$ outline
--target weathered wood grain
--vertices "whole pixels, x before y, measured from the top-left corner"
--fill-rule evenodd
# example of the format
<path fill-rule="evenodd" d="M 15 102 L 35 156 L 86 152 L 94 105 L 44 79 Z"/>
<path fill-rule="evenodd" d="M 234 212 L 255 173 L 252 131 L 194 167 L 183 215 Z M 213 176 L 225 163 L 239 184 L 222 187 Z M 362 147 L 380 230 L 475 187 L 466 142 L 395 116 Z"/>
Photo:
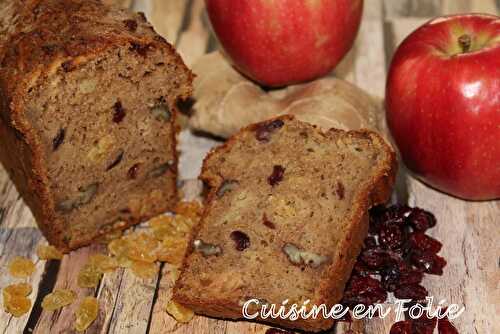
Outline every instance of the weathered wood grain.
<path fill-rule="evenodd" d="M 177 50 L 183 58 L 186 65 L 190 66 L 202 55 L 206 52 L 209 40 L 209 29 L 203 17 L 204 13 L 205 13 L 204 0 L 193 0 L 193 3 L 189 13 L 190 21 L 186 30 L 181 33 L 177 45 Z"/>
<path fill-rule="evenodd" d="M 442 0 L 384 0 L 384 10 L 387 18 L 404 17 L 431 17 L 439 15 L 441 12 L 441 6 Z"/>
<path fill-rule="evenodd" d="M 74 323 L 74 313 L 78 305 L 85 296 L 95 296 L 95 289 L 89 288 L 79 288 L 77 284 L 77 277 L 80 270 L 87 262 L 89 255 L 103 251 L 102 245 L 95 244 L 91 246 L 82 248 L 69 254 L 65 255 L 61 262 L 59 271 L 57 273 L 57 279 L 55 283 L 54 289 L 69 289 L 77 293 L 78 298 L 74 303 L 60 310 L 51 312 L 43 311 L 34 330 L 35 333 L 78 333 L 73 329 Z"/>
<path fill-rule="evenodd" d="M 342 78 L 357 85 L 376 97 L 383 98 L 385 87 L 385 79 L 386 65 L 384 39 L 383 8 L 382 1 L 376 0 L 371 0 L 368 8 L 365 8 L 361 25 L 354 47 L 346 56 L 335 70 L 335 76 Z"/>
<path fill-rule="evenodd" d="M 386 18 L 407 17 L 421 17 L 430 18 L 441 15 L 446 15 L 462 13 L 486 13 L 499 15 L 500 7 L 499 1 L 493 0 L 384 0 L 384 7 Z"/>
<path fill-rule="evenodd" d="M 0 223 L 0 289 L 10 284 L 25 281 L 33 286 L 33 290 L 30 297 L 33 306 L 37 294 L 40 280 L 45 267 L 45 261 L 38 260 L 34 253 L 37 245 L 42 237 L 40 232 L 37 228 L 33 217 L 29 209 L 25 206 L 13 184 L 11 183 L 5 170 L 0 165 L 0 207 L 2 212 Z M 22 256 L 32 259 L 36 266 L 35 273 L 27 280 L 11 278 L 7 269 L 8 263 L 16 256 Z M 0 333 L 21 333 L 29 319 L 28 315 L 18 318 L 13 317 L 6 312 L 0 311 Z"/>
<path fill-rule="evenodd" d="M 472 13 L 487 13 L 499 15 L 500 11 L 500 2 L 493 0 L 442 0 L 441 9 L 442 14 Z"/>
<path fill-rule="evenodd" d="M 122 276 L 118 292 L 116 295 L 113 311 L 109 325 L 109 332 L 114 333 L 145 333 L 147 329 L 157 283 L 157 277 L 151 279 L 145 280 L 138 278 L 129 270 L 125 270 Z"/>

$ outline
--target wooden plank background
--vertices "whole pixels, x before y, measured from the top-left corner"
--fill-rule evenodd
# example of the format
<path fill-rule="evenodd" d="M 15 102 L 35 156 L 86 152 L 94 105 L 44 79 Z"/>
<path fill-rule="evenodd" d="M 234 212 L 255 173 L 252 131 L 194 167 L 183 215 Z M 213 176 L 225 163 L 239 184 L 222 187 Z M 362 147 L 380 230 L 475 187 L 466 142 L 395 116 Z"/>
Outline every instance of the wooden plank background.
<path fill-rule="evenodd" d="M 44 312 L 39 305 L 43 297 L 55 287 L 72 289 L 78 292 L 78 296 L 95 295 L 101 301 L 98 320 L 88 329 L 87 333 L 223 333 L 237 334 L 265 333 L 267 326 L 248 322 L 229 322 L 197 316 L 187 325 L 179 325 L 164 311 L 172 283 L 169 265 L 158 267 L 158 277 L 145 281 L 135 278 L 130 272 L 121 270 L 105 275 L 97 289 L 79 289 L 76 285 L 76 275 L 91 253 L 103 251 L 103 246 L 97 245 L 81 249 L 67 256 L 60 262 L 38 260 L 34 253 L 37 244 L 43 240 L 28 209 L 24 204 L 4 170 L 0 166 L 0 289 L 13 281 L 6 272 L 6 265 L 15 255 L 27 256 L 36 262 L 36 273 L 28 280 L 33 286 L 31 297 L 34 305 L 29 315 L 17 319 L 0 310 L 0 333 L 73 333 L 73 312 L 76 304 L 55 312 Z M 436 298 L 467 306 L 465 313 L 454 322 L 461 333 L 500 333 L 498 317 L 500 310 L 500 227 L 500 201 L 476 203 L 461 201 L 432 190 L 402 171 L 397 191 L 398 200 L 430 210 L 436 214 L 439 223 L 430 233 L 444 243 L 441 253 L 448 261 L 444 276 L 427 278 L 423 283 Z M 387 67 L 394 50 L 407 34 L 426 21 L 437 15 L 467 12 L 499 13 L 500 0 L 365 0 L 364 19 L 354 48 L 335 71 L 334 75 L 355 83 L 375 96 L 383 98 Z M 200 56 L 217 48 L 217 42 L 211 33 L 202 0 L 105 0 L 117 2 L 134 10 L 144 11 L 159 33 L 176 46 L 187 64 L 191 65 Z M 210 139 L 195 136 L 184 130 L 181 136 L 181 177 L 190 189 L 196 189 L 196 182 L 191 180 L 197 176 L 202 156 L 217 143 Z M 388 333 L 394 318 L 389 317 L 383 320 L 357 321 L 351 325 L 339 324 L 331 333 L 384 333 Z"/>

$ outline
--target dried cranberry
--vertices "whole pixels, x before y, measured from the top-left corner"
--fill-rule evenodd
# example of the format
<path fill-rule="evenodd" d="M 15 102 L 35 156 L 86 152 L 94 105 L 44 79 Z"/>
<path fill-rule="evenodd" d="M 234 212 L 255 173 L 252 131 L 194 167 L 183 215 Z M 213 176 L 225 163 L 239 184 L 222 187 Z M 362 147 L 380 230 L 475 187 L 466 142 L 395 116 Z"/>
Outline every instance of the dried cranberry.
<path fill-rule="evenodd" d="M 411 212 L 411 208 L 405 205 L 394 205 L 388 208 L 384 208 L 383 206 L 379 206 L 375 207 L 370 210 L 370 230 L 377 233 L 380 227 L 390 225 L 397 225 L 402 226 L 406 225 L 407 218 Z"/>
<path fill-rule="evenodd" d="M 410 258 L 413 265 L 420 269 L 429 274 L 439 275 L 443 275 L 443 269 L 446 264 L 446 260 L 434 253 L 430 252 L 422 252 L 415 249 L 411 254 Z"/>
<path fill-rule="evenodd" d="M 274 186 L 278 184 L 283 178 L 285 170 L 285 168 L 280 165 L 276 165 L 273 167 L 273 171 L 272 173 L 268 178 L 268 183 L 272 186 Z"/>
<path fill-rule="evenodd" d="M 377 303 L 383 303 L 387 298 L 387 293 L 382 287 L 379 281 L 373 278 L 369 277 L 363 277 L 353 276 L 348 284 L 346 289 L 344 293 L 343 303 L 349 305 L 355 305 L 359 304 L 370 305 Z"/>
<path fill-rule="evenodd" d="M 394 292 L 399 286 L 411 284 L 417 284 L 421 282 L 423 275 L 421 272 L 415 269 L 409 264 L 402 260 L 400 262 L 396 262 L 390 265 L 383 269 L 380 273 L 382 285 L 389 291 Z"/>
<path fill-rule="evenodd" d="M 345 188 L 343 184 L 339 181 L 338 181 L 336 185 L 336 193 L 340 200 L 344 199 L 345 195 Z"/>
<path fill-rule="evenodd" d="M 360 260 L 367 265 L 368 268 L 373 269 L 379 270 L 382 269 L 386 265 L 388 256 L 386 252 L 385 251 L 378 248 L 372 248 L 374 249 L 369 249 L 362 252 L 360 256 Z"/>
<path fill-rule="evenodd" d="M 380 246 L 387 249 L 396 249 L 401 248 L 404 242 L 404 237 L 402 229 L 397 225 L 386 225 L 381 227 L 380 231 L 379 240 Z"/>
<path fill-rule="evenodd" d="M 120 101 L 118 101 L 114 104 L 113 109 L 114 109 L 113 118 L 113 122 L 116 123 L 120 123 L 123 119 L 125 116 L 125 111 Z"/>
<path fill-rule="evenodd" d="M 376 239 L 373 235 L 369 235 L 364 241 L 364 249 L 374 248 L 377 247 L 377 243 Z"/>
<path fill-rule="evenodd" d="M 126 26 L 128 30 L 132 31 L 136 31 L 138 26 L 137 22 L 136 21 L 131 19 L 128 19 L 123 21 L 124 25 Z"/>
<path fill-rule="evenodd" d="M 358 260 L 355 264 L 352 271 L 352 275 L 363 276 L 368 276 L 372 274 L 376 274 L 377 272 L 369 268 L 362 261 Z"/>
<path fill-rule="evenodd" d="M 391 267 L 384 269 L 381 274 L 381 283 L 384 289 L 385 289 L 390 292 L 394 292 L 397 287 L 399 286 L 400 276 L 401 275 L 399 269 L 395 266 L 391 266 Z"/>
<path fill-rule="evenodd" d="M 267 142 L 270 140 L 272 132 L 282 127 L 283 127 L 284 123 L 282 120 L 278 119 L 273 121 L 261 124 L 257 127 L 256 132 L 256 139 L 260 141 Z"/>
<path fill-rule="evenodd" d="M 74 62 L 71 60 L 69 60 L 62 63 L 61 66 L 65 72 L 69 72 L 73 71 L 76 67 Z"/>
<path fill-rule="evenodd" d="M 422 232 L 415 232 L 410 235 L 409 239 L 410 245 L 414 248 L 420 249 L 422 251 L 429 251 L 434 253 L 438 253 L 441 249 L 442 245 L 440 242 L 433 238 L 429 236 L 428 236 Z"/>
<path fill-rule="evenodd" d="M 262 219 L 264 225 L 269 228 L 271 229 L 275 229 L 276 228 L 275 224 L 270 221 L 264 213 Z"/>
<path fill-rule="evenodd" d="M 388 291 L 393 292 L 400 286 L 417 284 L 421 283 L 424 274 L 420 271 L 409 268 L 402 269 L 401 267 L 393 266 L 388 268 L 381 273 L 381 278 L 382 286 Z"/>
<path fill-rule="evenodd" d="M 239 231 L 232 231 L 230 235 L 231 239 L 235 242 L 235 247 L 238 251 L 242 251 L 249 247 L 250 245 L 250 239 L 246 233 Z"/>
<path fill-rule="evenodd" d="M 422 286 L 418 284 L 409 284 L 407 285 L 403 285 L 398 287 L 394 292 L 395 297 L 399 299 L 411 299 L 417 301 L 423 301 L 428 294 L 427 290 Z"/>
<path fill-rule="evenodd" d="M 409 221 L 411 225 L 415 230 L 420 231 L 424 231 L 436 225 L 436 219 L 433 214 L 427 211 L 423 210 L 419 208 L 414 208 L 408 218 Z"/>
<path fill-rule="evenodd" d="M 426 314 L 424 313 L 421 317 L 412 320 L 412 333 L 419 334 L 432 334 L 436 326 L 437 320 L 436 318 L 428 318 Z"/>
<path fill-rule="evenodd" d="M 151 47 L 151 45 L 149 44 L 142 44 L 134 42 L 131 42 L 130 50 L 136 52 L 140 55 L 144 57 L 148 54 L 147 53 Z"/>
<path fill-rule="evenodd" d="M 140 164 L 135 164 L 128 170 L 127 175 L 129 179 L 135 179 L 137 178 Z"/>
<path fill-rule="evenodd" d="M 54 137 L 52 145 L 53 151 L 56 151 L 63 142 L 65 138 L 65 129 L 63 128 L 61 128 L 56 136 L 57 137 Z"/>
<path fill-rule="evenodd" d="M 46 44 L 41 47 L 44 52 L 45 53 L 49 55 L 53 55 L 55 54 L 57 49 L 57 45 L 55 44 Z"/>
<path fill-rule="evenodd" d="M 438 334 L 458 334 L 458 330 L 455 327 L 448 319 L 444 318 L 445 319 L 439 319 L 438 322 Z"/>
<path fill-rule="evenodd" d="M 412 334 L 411 327 L 411 322 L 408 320 L 404 321 L 400 321 L 393 324 L 390 330 L 389 334 Z"/>

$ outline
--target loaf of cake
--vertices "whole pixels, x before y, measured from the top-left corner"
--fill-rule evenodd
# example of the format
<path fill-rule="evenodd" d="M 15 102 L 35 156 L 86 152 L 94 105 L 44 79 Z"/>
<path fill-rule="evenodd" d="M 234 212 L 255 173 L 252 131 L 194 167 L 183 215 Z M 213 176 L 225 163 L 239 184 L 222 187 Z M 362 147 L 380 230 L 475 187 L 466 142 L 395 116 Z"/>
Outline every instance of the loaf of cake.
<path fill-rule="evenodd" d="M 306 300 L 310 300 L 309 306 L 330 306 L 340 301 L 344 288 L 368 230 L 368 209 L 389 199 L 394 182 L 397 164 L 394 152 L 378 134 L 368 131 L 343 131 L 334 129 L 324 132 L 313 126 L 299 121 L 290 116 L 284 116 L 253 125 L 242 130 L 208 155 L 204 161 L 201 178 L 209 187 L 204 214 L 199 225 L 193 233 L 190 248 L 184 260 L 180 276 L 174 287 L 173 297 L 175 301 L 201 314 L 215 317 L 237 319 L 242 317 L 242 307 L 248 300 L 257 299 L 261 305 L 251 304 L 248 312 L 253 315 L 263 304 L 276 305 L 276 312 L 286 299 L 289 305 L 296 303 L 300 308 Z M 286 327 L 318 332 L 330 328 L 334 321 L 320 316 L 316 319 L 299 320 L 259 319 Z"/>
<path fill-rule="evenodd" d="M 94 238 L 111 231 L 124 228 L 173 207 L 177 200 L 176 183 L 177 167 L 176 144 L 176 102 L 189 97 L 192 91 L 192 74 L 171 45 L 156 33 L 142 14 L 134 14 L 116 7 L 109 7 L 97 0 L 1 0 L 0 5 L 0 159 L 26 202 L 30 207 L 43 233 L 50 243 L 65 251 L 90 243 Z"/>

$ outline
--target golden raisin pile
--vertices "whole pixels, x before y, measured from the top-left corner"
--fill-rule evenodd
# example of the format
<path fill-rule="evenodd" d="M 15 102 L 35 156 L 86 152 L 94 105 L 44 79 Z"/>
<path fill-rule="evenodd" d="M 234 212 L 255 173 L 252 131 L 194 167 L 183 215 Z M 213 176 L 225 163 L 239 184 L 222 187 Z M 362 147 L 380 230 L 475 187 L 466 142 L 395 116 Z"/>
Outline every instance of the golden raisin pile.
<path fill-rule="evenodd" d="M 19 317 L 29 312 L 31 308 L 31 301 L 28 297 L 32 291 L 31 285 L 24 283 L 19 283 L 6 286 L 2 291 L 3 303 L 5 311 L 9 313 L 15 317 Z M 12 277 L 24 279 L 29 278 L 35 270 L 35 264 L 29 259 L 18 256 L 11 260 L 8 266 L 8 272 Z"/>
<path fill-rule="evenodd" d="M 104 274 L 112 272 L 118 268 L 129 268 L 135 276 L 144 279 L 150 279 L 157 276 L 159 268 L 159 262 L 164 262 L 172 265 L 171 271 L 173 280 L 177 279 L 178 271 L 188 246 L 191 229 L 200 219 L 202 206 L 196 202 L 180 202 L 176 208 L 174 215 L 164 215 L 153 218 L 146 228 L 142 228 L 124 235 L 120 232 L 107 235 L 101 242 L 107 243 L 109 255 L 101 254 L 92 255 L 78 273 L 77 285 L 82 288 L 96 288 Z M 27 313 L 31 308 L 31 301 L 27 298 L 31 292 L 31 285 L 24 283 L 10 285 L 3 289 L 4 306 L 6 311 L 17 317 Z M 85 297 L 75 313 L 75 321 L 74 326 L 77 331 L 85 331 L 98 316 L 98 301 L 93 297 Z M 76 300 L 77 294 L 71 290 L 57 289 L 45 296 L 42 302 L 42 308 L 46 311 L 54 311 L 71 304 Z M 13 277 L 22 278 L 28 277 L 35 271 L 35 266 L 32 261 L 17 256 L 9 265 L 9 272 Z M 167 312 L 180 322 L 189 322 L 194 315 L 192 311 L 170 300 L 166 307 Z M 43 260 L 62 260 L 63 254 L 52 245 L 38 245 L 37 250 L 38 257 Z"/>
<path fill-rule="evenodd" d="M 133 232 L 111 241 L 108 245 L 109 253 L 116 259 L 118 266 L 131 269 L 136 276 L 146 279 L 155 277 L 158 271 L 158 267 L 157 262 L 165 262 L 175 266 L 180 266 L 188 245 L 190 233 L 192 228 L 199 220 L 201 213 L 201 206 L 196 202 L 180 202 L 175 211 L 176 215 L 164 215 L 156 217 L 150 220 L 148 228 Z"/>

